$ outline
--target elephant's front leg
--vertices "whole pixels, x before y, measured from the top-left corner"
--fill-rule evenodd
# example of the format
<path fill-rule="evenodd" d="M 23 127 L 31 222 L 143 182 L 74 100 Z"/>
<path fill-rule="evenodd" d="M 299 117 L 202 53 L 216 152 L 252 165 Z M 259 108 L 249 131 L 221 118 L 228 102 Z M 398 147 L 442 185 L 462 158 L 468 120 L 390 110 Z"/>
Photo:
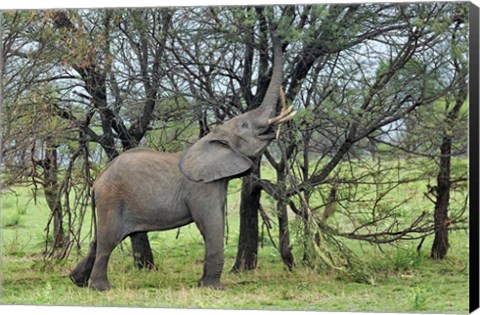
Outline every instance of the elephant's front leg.
<path fill-rule="evenodd" d="M 202 277 L 199 281 L 199 286 L 211 287 L 218 289 L 224 288 L 220 281 L 223 269 L 224 263 L 223 240 L 223 233 L 219 238 L 219 240 L 213 240 L 207 241 L 207 238 L 205 236 L 205 246 L 206 250 L 205 254 L 205 258 Z M 215 244 L 220 243 L 222 244 Z"/>
<path fill-rule="evenodd" d="M 203 273 L 201 278 L 199 281 L 199 286 L 209 287 L 217 289 L 223 288 L 220 279 L 222 274 L 224 263 L 224 220 L 223 211 L 221 211 L 208 218 L 200 218 L 196 222 L 201 232 L 205 242 L 205 258 L 203 268 Z"/>

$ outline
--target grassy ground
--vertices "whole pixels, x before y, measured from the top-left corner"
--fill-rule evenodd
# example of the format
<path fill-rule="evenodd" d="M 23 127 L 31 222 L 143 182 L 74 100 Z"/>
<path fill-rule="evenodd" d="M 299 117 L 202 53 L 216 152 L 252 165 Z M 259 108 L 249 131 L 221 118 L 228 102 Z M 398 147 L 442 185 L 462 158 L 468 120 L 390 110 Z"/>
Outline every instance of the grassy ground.
<path fill-rule="evenodd" d="M 341 277 L 327 269 L 313 270 L 299 264 L 294 272 L 286 271 L 275 248 L 266 239 L 259 251 L 259 266 L 255 271 L 236 274 L 228 272 L 234 263 L 238 233 L 238 214 L 231 210 L 229 214 L 229 237 L 225 251 L 226 256 L 225 271 L 222 279 L 227 288 L 221 291 L 197 288 L 196 284 L 201 274 L 203 254 L 203 244 L 200 236 L 194 225 L 182 228 L 177 240 L 177 230 L 149 234 L 156 261 L 159 267 L 159 271 L 138 271 L 133 266 L 129 241 L 116 249 L 109 264 L 109 275 L 113 290 L 101 293 L 75 287 L 66 276 L 81 257 L 73 253 L 67 261 L 59 264 L 44 263 L 39 254 L 44 248 L 45 224 L 49 213 L 41 197 L 36 204 L 31 200 L 27 189 L 18 189 L 15 194 L 6 192 L 2 193 L 2 287 L 1 304 L 77 305 L 88 306 L 142 306 L 152 307 L 292 310 L 347 311 L 464 313 L 468 310 L 468 235 L 464 232 L 452 232 L 451 237 L 451 249 L 445 261 L 438 262 L 428 259 L 428 253 L 432 239 L 427 239 L 419 256 L 416 252 L 414 243 L 399 247 L 385 247 L 384 252 L 367 246 L 360 258 L 370 271 L 371 280 L 367 283 Z M 236 195 L 230 195 L 229 206 L 233 210 L 239 207 Z"/>

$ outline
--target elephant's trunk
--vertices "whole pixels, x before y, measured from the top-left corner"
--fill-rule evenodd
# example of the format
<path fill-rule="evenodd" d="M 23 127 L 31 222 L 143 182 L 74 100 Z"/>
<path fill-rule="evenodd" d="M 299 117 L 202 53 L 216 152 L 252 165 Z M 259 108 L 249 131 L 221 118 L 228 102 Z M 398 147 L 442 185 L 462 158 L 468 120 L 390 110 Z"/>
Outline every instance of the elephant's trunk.
<path fill-rule="evenodd" d="M 261 125 L 269 127 L 273 125 L 277 125 L 289 120 L 297 113 L 293 110 L 293 106 L 286 108 L 285 96 L 282 89 L 282 70 L 284 61 L 280 39 L 274 35 L 272 37 L 273 44 L 274 58 L 272 77 L 261 105 L 257 108 L 256 112 L 259 116 L 257 118 Z M 280 113 L 276 117 L 277 109 L 277 103 L 281 91 L 282 93 L 282 108 Z"/>
<path fill-rule="evenodd" d="M 283 78 L 283 67 L 284 59 L 282 51 L 281 43 L 279 39 L 276 35 L 272 35 L 273 49 L 273 55 L 274 59 L 273 64 L 273 71 L 271 79 L 264 98 L 261 104 L 257 109 L 257 111 L 259 114 L 259 119 L 265 121 L 275 116 L 276 112 L 277 102 L 279 97 L 279 93 Z"/>

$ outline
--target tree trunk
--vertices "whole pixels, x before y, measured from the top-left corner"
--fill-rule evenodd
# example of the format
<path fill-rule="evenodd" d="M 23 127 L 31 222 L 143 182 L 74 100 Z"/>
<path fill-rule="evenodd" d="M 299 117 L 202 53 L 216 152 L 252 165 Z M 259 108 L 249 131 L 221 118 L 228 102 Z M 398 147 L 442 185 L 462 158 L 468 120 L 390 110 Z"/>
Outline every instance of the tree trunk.
<path fill-rule="evenodd" d="M 52 253 L 58 248 L 62 248 L 65 241 L 65 234 L 63 226 L 63 211 L 61 202 L 58 181 L 57 146 L 52 145 L 49 140 L 45 142 L 45 156 L 40 164 L 44 171 L 44 176 L 42 184 L 44 191 L 46 201 L 51 213 L 51 217 L 53 221 L 53 234 Z"/>
<path fill-rule="evenodd" d="M 294 257 L 291 250 L 289 230 L 288 221 L 287 207 L 285 202 L 279 201 L 277 204 L 277 209 L 279 224 L 279 248 L 282 259 L 285 264 L 290 271 L 292 271 L 294 267 Z"/>
<path fill-rule="evenodd" d="M 459 79 L 456 85 L 453 89 L 453 93 L 455 102 L 453 107 L 449 110 L 450 103 L 446 101 L 444 126 L 442 142 L 440 148 L 440 155 L 439 172 L 437 177 L 436 198 L 434 213 L 435 235 L 431 251 L 431 259 L 445 259 L 449 247 L 448 234 L 448 228 L 450 221 L 448 215 L 448 211 L 450 199 L 451 179 L 451 168 L 452 144 L 454 137 L 455 124 L 459 118 L 460 111 L 468 96 L 468 85 L 467 81 L 468 67 L 466 63 L 458 59 L 453 55 L 455 69 Z M 457 39 L 457 32 L 463 22 L 459 20 L 456 24 L 452 38 L 452 42 L 455 43 Z"/>
<path fill-rule="evenodd" d="M 450 199 L 451 181 L 451 167 L 452 145 L 454 134 L 454 125 L 458 118 L 461 109 L 467 97 L 468 93 L 466 82 L 459 87 L 459 92 L 456 98 L 454 107 L 446 114 L 444 134 L 440 148 L 440 155 L 439 172 L 437 177 L 436 198 L 434 213 L 435 235 L 431 251 L 431 259 L 445 259 L 449 247 L 448 234 L 448 228 L 450 221 L 448 215 L 448 211 Z"/>
<path fill-rule="evenodd" d="M 442 259 L 446 257 L 449 246 L 448 235 L 448 227 L 449 223 L 448 212 L 451 185 L 450 178 L 451 150 L 452 140 L 450 136 L 444 136 L 441 147 L 440 168 L 437 178 L 436 199 L 434 216 L 435 228 L 435 235 L 431 253 L 431 258 L 436 259 Z"/>
<path fill-rule="evenodd" d="M 308 266 L 313 267 L 314 256 L 312 255 L 311 246 L 312 239 L 312 235 L 309 224 L 310 219 L 309 212 L 305 209 L 305 205 L 310 204 L 310 191 L 303 191 L 303 199 L 305 200 L 305 204 L 302 208 L 301 216 L 303 223 L 303 255 L 302 259 L 303 263 Z"/>
<path fill-rule="evenodd" d="M 282 158 L 281 162 L 277 166 L 277 183 L 278 187 L 281 187 L 281 192 L 283 195 L 277 203 L 277 214 L 279 225 L 279 246 L 280 254 L 284 263 L 291 272 L 294 267 L 294 258 L 291 250 L 289 229 L 287 207 L 285 194 L 286 180 L 286 162 L 289 155 L 286 153 L 284 148 L 282 148 Z"/>
<path fill-rule="evenodd" d="M 250 270 L 255 269 L 257 265 L 258 245 L 259 240 L 258 215 L 261 193 L 261 187 L 256 182 L 252 175 L 260 176 L 260 160 L 257 160 L 251 175 L 247 176 L 242 179 L 242 186 L 240 208 L 240 231 L 236 261 L 232 269 L 232 272 L 238 272 L 244 270 Z"/>

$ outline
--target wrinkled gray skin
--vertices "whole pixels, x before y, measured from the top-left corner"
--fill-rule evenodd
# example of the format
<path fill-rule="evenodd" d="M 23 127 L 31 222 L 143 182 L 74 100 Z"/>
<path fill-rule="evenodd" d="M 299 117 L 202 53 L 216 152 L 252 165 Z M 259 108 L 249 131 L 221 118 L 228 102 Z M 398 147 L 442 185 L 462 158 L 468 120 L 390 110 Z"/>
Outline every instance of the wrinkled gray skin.
<path fill-rule="evenodd" d="M 216 127 L 208 134 L 184 152 L 174 153 L 165 153 L 144 149 L 137 149 L 125 152 L 112 161 L 95 182 L 93 187 L 97 221 L 96 235 L 87 255 L 70 274 L 72 281 L 79 286 L 87 286 L 90 277 L 90 287 L 97 290 L 109 290 L 110 286 L 107 276 L 107 264 L 112 251 L 123 239 L 135 232 L 159 231 L 173 229 L 195 222 L 203 237 L 205 244 L 205 257 L 202 276 L 198 285 L 217 288 L 221 287 L 220 279 L 224 263 L 223 243 L 224 239 L 224 212 L 228 180 L 242 175 L 249 171 L 252 166 L 252 159 L 259 156 L 274 137 L 273 129 L 267 121 L 275 115 L 282 74 L 283 58 L 279 46 L 275 40 L 274 51 L 274 68 L 271 81 L 264 99 L 260 107 L 236 117 Z"/>

